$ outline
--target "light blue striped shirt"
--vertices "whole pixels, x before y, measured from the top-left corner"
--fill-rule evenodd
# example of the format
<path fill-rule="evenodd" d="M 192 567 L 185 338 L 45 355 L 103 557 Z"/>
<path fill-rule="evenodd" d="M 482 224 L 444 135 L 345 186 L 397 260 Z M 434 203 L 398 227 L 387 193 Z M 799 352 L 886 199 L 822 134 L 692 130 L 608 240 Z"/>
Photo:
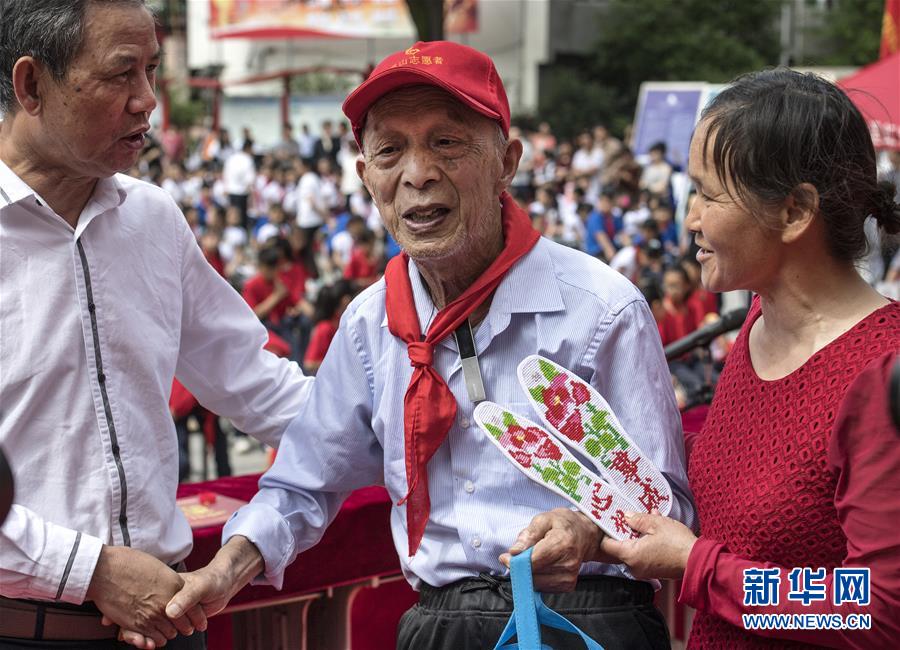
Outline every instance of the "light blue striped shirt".
<path fill-rule="evenodd" d="M 681 424 L 655 321 L 641 295 L 631 283 L 596 259 L 543 239 L 509 271 L 496 291 L 487 316 L 475 332 L 475 342 L 488 399 L 539 422 L 516 379 L 516 366 L 526 355 L 541 354 L 570 369 L 589 382 L 605 397 L 628 433 L 668 479 L 674 496 L 670 516 L 692 526 L 695 516 L 686 476 Z M 395 505 L 406 493 L 403 421 L 403 398 L 413 371 L 404 344 L 387 330 L 383 279 L 358 296 L 349 307 L 315 380 L 309 401 L 284 434 L 274 466 L 260 480 L 260 492 L 226 524 L 223 540 L 239 533 L 257 545 L 266 563 L 264 581 L 280 587 L 284 571 L 298 553 L 316 544 L 352 489 L 383 483 Z M 446 440 L 428 465 L 431 515 L 417 555 L 409 559 L 405 506 L 392 506 L 391 531 L 404 573 L 415 588 L 423 581 L 436 587 L 483 572 L 506 573 L 498 558 L 536 514 L 568 504 L 560 497 L 524 476 L 495 449 L 474 422 L 454 337 L 450 336 L 435 346 L 434 367 L 445 378 L 458 403 L 458 416 Z M 436 311 L 414 264 L 408 265 L 419 322 L 427 329 Z M 583 565 L 582 572 L 627 575 L 622 567 L 591 563 Z"/>

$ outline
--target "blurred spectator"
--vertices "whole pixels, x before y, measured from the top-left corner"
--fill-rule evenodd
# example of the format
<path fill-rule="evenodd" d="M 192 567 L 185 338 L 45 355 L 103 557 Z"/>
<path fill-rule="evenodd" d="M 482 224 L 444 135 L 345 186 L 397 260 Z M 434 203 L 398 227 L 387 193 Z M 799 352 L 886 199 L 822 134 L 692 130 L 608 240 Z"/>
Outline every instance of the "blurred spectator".
<path fill-rule="evenodd" d="M 681 266 L 672 266 L 665 269 L 663 276 L 663 285 L 665 315 L 660 329 L 663 345 L 667 345 L 684 337 L 696 330 L 699 324 L 696 319 L 697 315 L 688 304 L 691 284 L 688 275 Z"/>
<path fill-rule="evenodd" d="M 358 192 L 362 189 L 363 184 L 356 171 L 356 161 L 360 154 L 358 146 L 354 138 L 350 138 L 342 142 L 342 146 L 338 155 L 338 163 L 341 175 L 340 186 L 340 192 L 344 200 L 345 205 L 349 208 L 349 203 L 350 197 Z"/>
<path fill-rule="evenodd" d="M 690 292 L 688 303 L 695 315 L 695 320 L 698 326 L 703 324 L 709 314 L 718 315 L 719 311 L 717 294 L 707 291 L 702 285 L 700 279 L 701 267 L 695 256 L 686 255 L 678 262 L 689 279 Z"/>
<path fill-rule="evenodd" d="M 297 139 L 299 150 L 299 157 L 309 165 L 312 165 L 315 153 L 316 138 L 310 132 L 308 124 L 304 123 L 301 127 L 301 131 Z"/>
<path fill-rule="evenodd" d="M 309 345 L 304 356 L 303 366 L 307 374 L 315 374 L 324 359 L 331 342 L 336 333 L 341 316 L 355 294 L 352 285 L 347 281 L 339 281 L 333 285 L 322 289 L 317 297 L 313 319 L 315 324 L 312 333 Z"/>
<path fill-rule="evenodd" d="M 336 267 L 342 271 L 350 262 L 355 245 L 360 236 L 366 229 L 366 222 L 362 217 L 354 216 L 347 221 L 345 229 L 335 234 L 330 243 L 332 259 Z"/>
<path fill-rule="evenodd" d="M 658 142 L 651 147 L 649 151 L 650 162 L 644 169 L 640 179 L 640 188 L 648 190 L 649 192 L 658 196 L 668 196 L 670 192 L 670 183 L 672 171 L 672 166 L 665 160 L 666 150 L 666 145 L 662 142 Z"/>
<path fill-rule="evenodd" d="M 578 138 L 578 148 L 572 158 L 571 170 L 574 180 L 583 180 L 587 183 L 586 193 L 595 197 L 599 190 L 599 173 L 603 165 L 604 155 L 603 150 L 595 147 L 593 136 L 586 131 L 580 134 Z"/>
<path fill-rule="evenodd" d="M 621 210 L 614 205 L 612 193 L 603 193 L 597 200 L 594 208 L 588 216 L 585 226 L 585 252 L 593 256 L 598 257 L 608 262 L 612 259 L 616 252 L 616 245 L 617 237 L 624 227 Z"/>
<path fill-rule="evenodd" d="M 245 228 L 249 225 L 248 218 L 248 206 L 250 194 L 256 175 L 255 163 L 252 154 L 253 145 L 252 141 L 245 141 L 241 150 L 231 155 L 225 162 L 222 174 L 224 187 L 229 199 L 230 205 L 238 210 L 241 226 Z"/>
<path fill-rule="evenodd" d="M 316 142 L 314 148 L 313 157 L 317 160 L 323 158 L 328 158 L 334 166 L 337 166 L 337 156 L 340 149 L 340 138 L 333 133 L 333 126 L 331 120 L 325 120 L 321 124 L 322 131 L 320 136 Z"/>
<path fill-rule="evenodd" d="M 219 251 L 220 242 L 220 238 L 219 234 L 216 230 L 208 229 L 200 236 L 200 246 L 205 258 L 209 263 L 221 276 L 226 277 L 225 270 L 225 263 Z"/>
<path fill-rule="evenodd" d="M 544 121 L 539 124 L 537 133 L 532 134 L 531 142 L 536 152 L 541 152 L 554 151 L 557 147 L 557 139 L 553 134 L 549 123 Z"/>
<path fill-rule="evenodd" d="M 287 216 L 281 204 L 277 202 L 271 202 L 266 215 L 266 222 L 260 226 L 256 233 L 256 239 L 259 244 L 264 244 L 273 238 L 282 237 L 286 238 L 290 233 L 290 226 L 287 222 Z"/>
<path fill-rule="evenodd" d="M 241 221 L 241 214 L 237 206 L 232 205 L 226 210 L 225 221 L 225 227 L 222 233 L 222 238 L 219 249 L 222 256 L 226 262 L 231 260 L 235 255 L 236 251 L 241 250 L 247 245 L 249 238 L 246 228 Z"/>
<path fill-rule="evenodd" d="M 174 378 L 169 404 L 175 424 L 179 448 L 179 482 L 187 481 L 190 474 L 189 433 L 189 418 L 195 417 L 205 440 L 205 447 L 212 447 L 216 466 L 216 477 L 232 476 L 232 471 L 228 453 L 228 445 L 227 438 L 219 422 L 219 416 L 201 406 L 197 400 L 178 380 Z"/>
<path fill-rule="evenodd" d="M 375 236 L 370 230 L 363 230 L 357 237 L 351 254 L 350 261 L 344 269 L 344 278 L 353 281 L 357 287 L 363 288 L 372 284 L 378 279 L 378 261 L 374 254 L 375 250 Z"/>
<path fill-rule="evenodd" d="M 273 148 L 272 152 L 276 159 L 282 161 L 292 160 L 300 157 L 300 146 L 293 136 L 293 128 L 291 124 L 285 123 L 282 127 L 281 138 L 280 142 Z"/>
<path fill-rule="evenodd" d="M 290 295 L 287 287 L 280 277 L 278 272 L 281 264 L 281 253 L 275 246 L 267 246 L 259 251 L 257 266 L 257 273 L 245 283 L 242 292 L 245 300 L 254 311 L 258 318 L 271 329 L 277 330 L 290 305 Z"/>

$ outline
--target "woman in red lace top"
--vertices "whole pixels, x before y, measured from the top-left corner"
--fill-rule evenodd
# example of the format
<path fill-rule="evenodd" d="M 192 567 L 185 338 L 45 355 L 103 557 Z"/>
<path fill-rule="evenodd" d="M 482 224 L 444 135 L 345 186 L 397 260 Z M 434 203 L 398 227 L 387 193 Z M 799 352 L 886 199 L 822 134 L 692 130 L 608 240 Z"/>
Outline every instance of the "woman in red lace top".
<path fill-rule="evenodd" d="M 645 535 L 634 541 L 604 540 L 603 549 L 628 564 L 638 577 L 684 578 L 680 601 L 696 608 L 689 648 L 754 648 L 809 647 L 896 648 L 900 642 L 900 435 L 885 417 L 869 417 L 886 410 L 887 386 L 847 389 L 866 368 L 900 350 L 900 303 L 890 302 L 863 282 L 853 265 L 867 250 L 863 224 L 870 215 L 889 234 L 900 231 L 900 207 L 893 202 L 893 189 L 877 185 L 874 149 L 863 117 L 840 89 L 818 77 L 776 69 L 740 77 L 706 109 L 691 143 L 689 171 L 699 194 L 686 220 L 698 246 L 704 287 L 715 292 L 748 288 L 757 294 L 720 379 L 708 419 L 694 443 L 688 472 L 700 519 L 700 538 L 677 521 L 656 514 L 631 517 L 630 524 Z M 742 615 L 749 614 L 871 614 L 872 630 L 745 630 Z M 834 568 L 868 567 L 871 571 L 870 604 L 834 604 Z M 809 575 L 790 576 L 794 567 L 813 569 Z"/>

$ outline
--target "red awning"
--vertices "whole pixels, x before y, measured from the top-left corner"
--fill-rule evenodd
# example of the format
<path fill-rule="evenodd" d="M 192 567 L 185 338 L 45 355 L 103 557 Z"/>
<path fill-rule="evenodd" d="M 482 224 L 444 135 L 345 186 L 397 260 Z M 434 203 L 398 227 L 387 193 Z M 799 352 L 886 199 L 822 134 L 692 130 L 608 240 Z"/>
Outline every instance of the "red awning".
<path fill-rule="evenodd" d="M 844 90 L 866 118 L 874 144 L 876 149 L 900 150 L 900 51 L 860 70 L 856 73 L 839 81 L 838 85 Z"/>

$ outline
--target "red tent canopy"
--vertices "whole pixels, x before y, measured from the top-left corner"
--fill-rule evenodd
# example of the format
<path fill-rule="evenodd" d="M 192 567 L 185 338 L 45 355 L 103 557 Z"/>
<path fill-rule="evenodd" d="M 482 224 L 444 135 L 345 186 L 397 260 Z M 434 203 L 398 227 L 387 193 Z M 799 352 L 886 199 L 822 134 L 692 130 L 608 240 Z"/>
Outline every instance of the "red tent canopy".
<path fill-rule="evenodd" d="M 866 67 L 854 74 L 839 81 L 838 85 L 844 90 L 866 118 L 875 148 L 879 149 L 900 150 L 900 51 Z"/>

